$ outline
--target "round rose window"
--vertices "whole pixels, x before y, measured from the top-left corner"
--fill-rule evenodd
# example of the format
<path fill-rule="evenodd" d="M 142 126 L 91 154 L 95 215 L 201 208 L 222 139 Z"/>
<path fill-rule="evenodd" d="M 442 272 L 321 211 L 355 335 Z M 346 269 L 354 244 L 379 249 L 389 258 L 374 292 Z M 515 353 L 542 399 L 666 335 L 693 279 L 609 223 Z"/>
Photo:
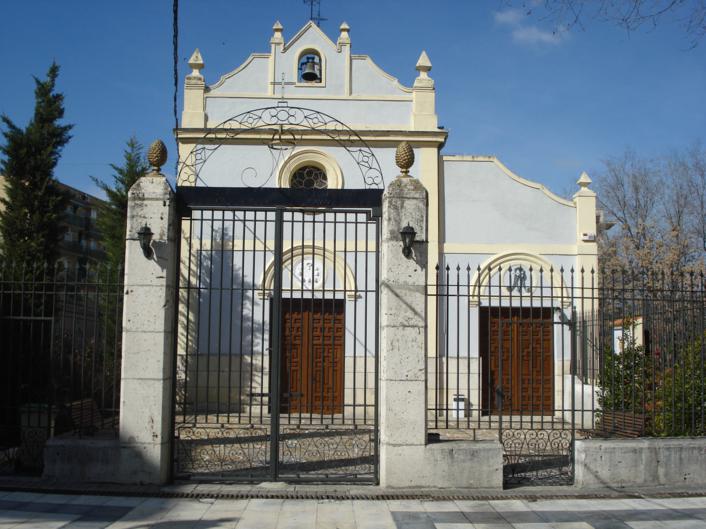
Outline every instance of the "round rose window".
<path fill-rule="evenodd" d="M 318 189 L 326 189 L 328 185 L 326 173 L 321 168 L 314 166 L 303 166 L 296 170 L 293 174 L 290 181 L 290 187 L 293 188 Z"/>

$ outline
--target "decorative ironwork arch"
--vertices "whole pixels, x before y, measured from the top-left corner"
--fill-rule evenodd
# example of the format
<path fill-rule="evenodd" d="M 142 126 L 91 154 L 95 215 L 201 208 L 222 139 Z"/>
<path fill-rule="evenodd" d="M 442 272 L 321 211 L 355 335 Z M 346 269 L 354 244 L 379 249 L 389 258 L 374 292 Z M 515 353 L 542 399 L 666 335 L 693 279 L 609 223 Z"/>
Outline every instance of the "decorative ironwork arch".
<path fill-rule="evenodd" d="M 241 174 L 241 179 L 247 187 L 262 187 L 268 182 L 274 173 L 279 162 L 297 145 L 297 132 L 308 130 L 320 132 L 346 150 L 358 166 L 366 188 L 384 188 L 384 180 L 379 162 L 369 146 L 355 131 L 339 120 L 325 113 L 307 108 L 290 106 L 285 102 L 280 102 L 277 106 L 273 106 L 250 110 L 229 118 L 207 132 L 200 140 L 231 139 L 253 130 L 274 127 L 273 134 L 266 144 L 270 151 L 273 161 L 269 176 L 258 185 L 258 178 L 256 168 L 246 167 Z M 202 143 L 194 146 L 184 160 L 181 160 L 177 182 L 181 184 L 194 185 L 200 180 L 200 172 L 208 160 L 224 143 L 213 144 Z M 254 186 L 245 180 L 255 180 Z"/>

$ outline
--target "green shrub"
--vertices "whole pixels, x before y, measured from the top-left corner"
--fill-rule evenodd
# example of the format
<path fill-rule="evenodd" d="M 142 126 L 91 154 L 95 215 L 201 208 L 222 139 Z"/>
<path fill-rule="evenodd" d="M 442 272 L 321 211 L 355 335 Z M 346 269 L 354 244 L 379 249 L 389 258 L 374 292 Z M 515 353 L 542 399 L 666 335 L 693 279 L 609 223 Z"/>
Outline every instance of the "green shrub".
<path fill-rule="evenodd" d="M 660 377 L 660 383 L 655 392 L 655 406 L 653 422 L 653 434 L 663 436 L 701 436 L 706 435 L 706 351 L 702 340 L 697 340 L 685 348 L 672 368 L 664 370 Z"/>
<path fill-rule="evenodd" d="M 598 400 L 602 410 L 623 411 L 638 413 L 645 413 L 647 407 L 652 400 L 655 382 L 654 359 L 647 353 L 642 345 L 637 345 L 629 321 L 623 329 L 623 350 L 618 352 L 613 351 L 612 347 L 606 348 L 603 360 L 603 364 L 599 378 L 599 384 L 602 391 Z"/>

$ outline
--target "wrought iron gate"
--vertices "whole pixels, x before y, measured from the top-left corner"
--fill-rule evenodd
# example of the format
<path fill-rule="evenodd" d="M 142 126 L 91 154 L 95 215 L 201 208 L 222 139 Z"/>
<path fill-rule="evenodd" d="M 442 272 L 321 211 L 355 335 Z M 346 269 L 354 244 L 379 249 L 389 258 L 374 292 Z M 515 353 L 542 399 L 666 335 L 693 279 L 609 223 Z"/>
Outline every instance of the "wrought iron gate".
<path fill-rule="evenodd" d="M 520 262 L 505 266 L 476 268 L 458 263 L 436 268 L 435 279 L 427 286 L 430 305 L 435 312 L 433 348 L 428 357 L 428 428 L 435 438 L 486 440 L 498 439 L 503 447 L 503 474 L 505 486 L 571 484 L 573 480 L 575 438 L 593 427 L 597 396 L 590 388 L 591 377 L 577 378 L 576 344 L 577 336 L 576 322 L 588 319 L 586 308 L 599 306 L 575 286 L 573 272 L 533 266 Z M 583 319 L 577 316 L 576 306 L 583 309 Z"/>
<path fill-rule="evenodd" d="M 296 480 L 377 481 L 378 471 L 378 255 L 381 190 L 325 190 L 179 187 L 181 222 L 175 381 L 174 468 L 176 477 L 254 481 L 279 479 Z"/>

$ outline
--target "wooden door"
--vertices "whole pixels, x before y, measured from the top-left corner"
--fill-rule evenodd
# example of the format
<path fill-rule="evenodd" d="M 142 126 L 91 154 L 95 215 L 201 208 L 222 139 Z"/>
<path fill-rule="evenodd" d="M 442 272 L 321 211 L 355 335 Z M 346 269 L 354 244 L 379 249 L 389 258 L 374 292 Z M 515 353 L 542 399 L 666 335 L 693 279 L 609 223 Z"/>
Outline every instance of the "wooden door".
<path fill-rule="evenodd" d="M 282 305 L 281 410 L 285 413 L 311 413 L 326 414 L 341 413 L 343 408 L 344 360 L 345 321 L 343 300 L 297 299 L 284 299 Z"/>
<path fill-rule="evenodd" d="M 500 309 L 482 309 L 480 321 L 480 335 L 481 357 L 483 361 L 482 380 L 482 405 L 486 413 L 521 414 L 526 415 L 553 415 L 553 322 L 551 309 L 528 308 Z"/>

